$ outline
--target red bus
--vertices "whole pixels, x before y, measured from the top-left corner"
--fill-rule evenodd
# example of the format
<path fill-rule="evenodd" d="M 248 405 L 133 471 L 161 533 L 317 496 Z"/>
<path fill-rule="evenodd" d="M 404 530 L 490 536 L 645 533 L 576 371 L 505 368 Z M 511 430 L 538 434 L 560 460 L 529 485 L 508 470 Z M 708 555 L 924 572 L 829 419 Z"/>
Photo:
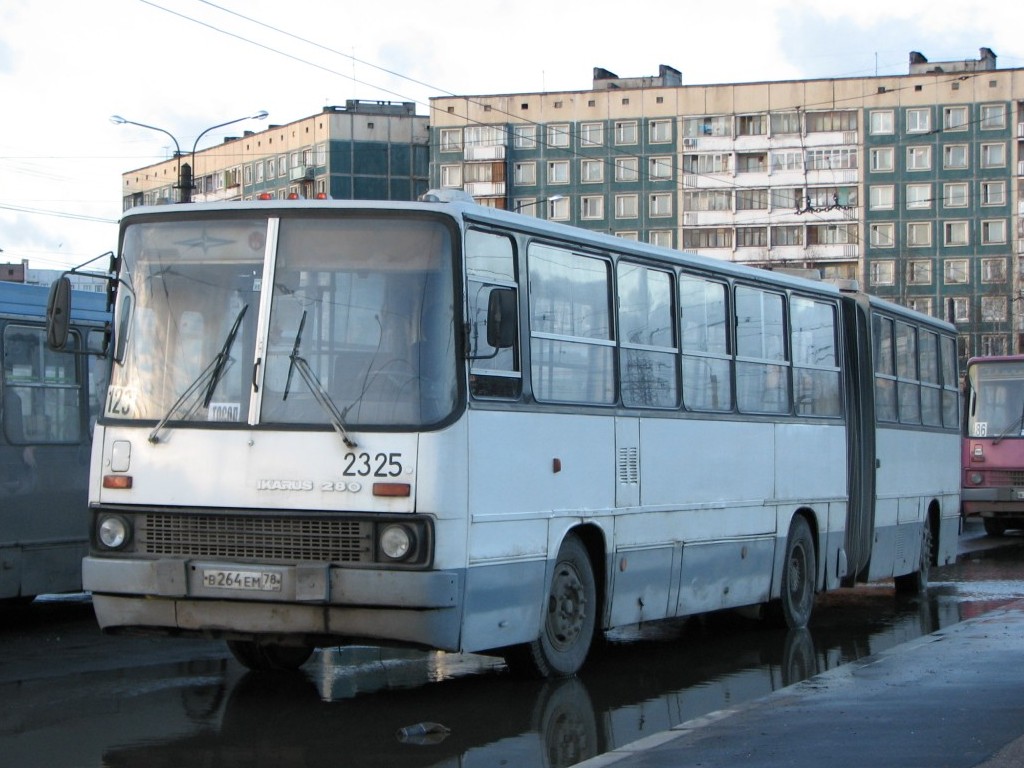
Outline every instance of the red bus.
<path fill-rule="evenodd" d="M 965 430 L 962 454 L 962 513 L 965 517 L 979 515 L 989 536 L 1000 536 L 1009 528 L 1024 528 L 1024 355 L 973 358 L 968 361 Z"/>

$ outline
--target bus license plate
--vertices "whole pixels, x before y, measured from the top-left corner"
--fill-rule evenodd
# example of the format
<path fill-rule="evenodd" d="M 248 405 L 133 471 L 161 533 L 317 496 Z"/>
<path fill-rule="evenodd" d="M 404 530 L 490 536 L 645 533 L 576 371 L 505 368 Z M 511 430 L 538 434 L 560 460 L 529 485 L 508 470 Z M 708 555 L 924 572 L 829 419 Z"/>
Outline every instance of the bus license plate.
<path fill-rule="evenodd" d="M 282 575 L 278 572 L 231 570 L 205 569 L 202 573 L 202 580 L 203 586 L 208 588 L 265 591 L 278 592 L 282 590 Z"/>

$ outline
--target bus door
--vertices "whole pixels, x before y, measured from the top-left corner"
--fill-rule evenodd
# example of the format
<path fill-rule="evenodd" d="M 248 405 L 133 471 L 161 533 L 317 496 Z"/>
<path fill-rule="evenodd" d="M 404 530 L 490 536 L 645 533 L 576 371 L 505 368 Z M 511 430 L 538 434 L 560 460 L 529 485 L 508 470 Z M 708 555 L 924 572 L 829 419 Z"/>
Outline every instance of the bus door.
<path fill-rule="evenodd" d="M 875 510 L 875 479 L 876 463 L 873 350 L 867 301 L 844 295 L 843 306 L 847 366 L 845 370 L 848 474 L 848 503 L 844 545 L 847 561 L 844 584 L 850 585 L 859 577 L 866 574 L 872 551 Z"/>

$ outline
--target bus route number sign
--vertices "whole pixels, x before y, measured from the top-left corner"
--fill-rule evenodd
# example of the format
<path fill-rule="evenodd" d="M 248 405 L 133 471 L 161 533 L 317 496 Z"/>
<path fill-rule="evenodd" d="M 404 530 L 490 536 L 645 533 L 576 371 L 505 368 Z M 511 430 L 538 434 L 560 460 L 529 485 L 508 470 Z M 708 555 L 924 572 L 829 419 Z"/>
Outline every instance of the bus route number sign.
<path fill-rule="evenodd" d="M 261 571 L 204 569 L 202 573 L 202 585 L 208 588 L 242 590 L 280 592 L 282 588 L 282 576 L 279 572 Z"/>

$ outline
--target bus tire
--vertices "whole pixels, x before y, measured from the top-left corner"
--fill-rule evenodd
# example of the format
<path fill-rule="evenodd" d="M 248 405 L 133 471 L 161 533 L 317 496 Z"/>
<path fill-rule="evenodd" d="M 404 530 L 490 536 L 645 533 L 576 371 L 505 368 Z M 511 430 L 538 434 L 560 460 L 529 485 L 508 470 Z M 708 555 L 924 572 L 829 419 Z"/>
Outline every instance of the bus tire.
<path fill-rule="evenodd" d="M 227 644 L 230 651 L 237 661 L 247 668 L 256 671 L 266 672 L 277 671 L 293 671 L 298 669 L 309 659 L 313 652 L 313 648 L 308 646 L 291 646 L 248 640 L 228 640 Z"/>
<path fill-rule="evenodd" d="M 774 624 L 792 629 L 801 629 L 807 626 L 813 609 L 815 597 L 816 559 L 813 539 L 810 528 L 805 518 L 799 515 L 792 520 L 786 542 L 785 558 L 783 562 L 780 598 L 769 605 L 769 614 Z"/>
<path fill-rule="evenodd" d="M 911 573 L 894 577 L 895 592 L 900 595 L 916 595 L 926 591 L 928 583 L 932 558 L 933 540 L 931 527 L 926 520 L 923 527 L 918 569 Z"/>
<path fill-rule="evenodd" d="M 583 666 L 591 647 L 596 626 L 597 594 L 594 572 L 588 553 L 578 537 L 570 533 L 563 542 L 559 550 L 545 602 L 540 636 L 532 642 L 510 648 L 505 653 L 505 661 L 514 673 L 526 676 L 545 678 L 572 676 Z"/>

